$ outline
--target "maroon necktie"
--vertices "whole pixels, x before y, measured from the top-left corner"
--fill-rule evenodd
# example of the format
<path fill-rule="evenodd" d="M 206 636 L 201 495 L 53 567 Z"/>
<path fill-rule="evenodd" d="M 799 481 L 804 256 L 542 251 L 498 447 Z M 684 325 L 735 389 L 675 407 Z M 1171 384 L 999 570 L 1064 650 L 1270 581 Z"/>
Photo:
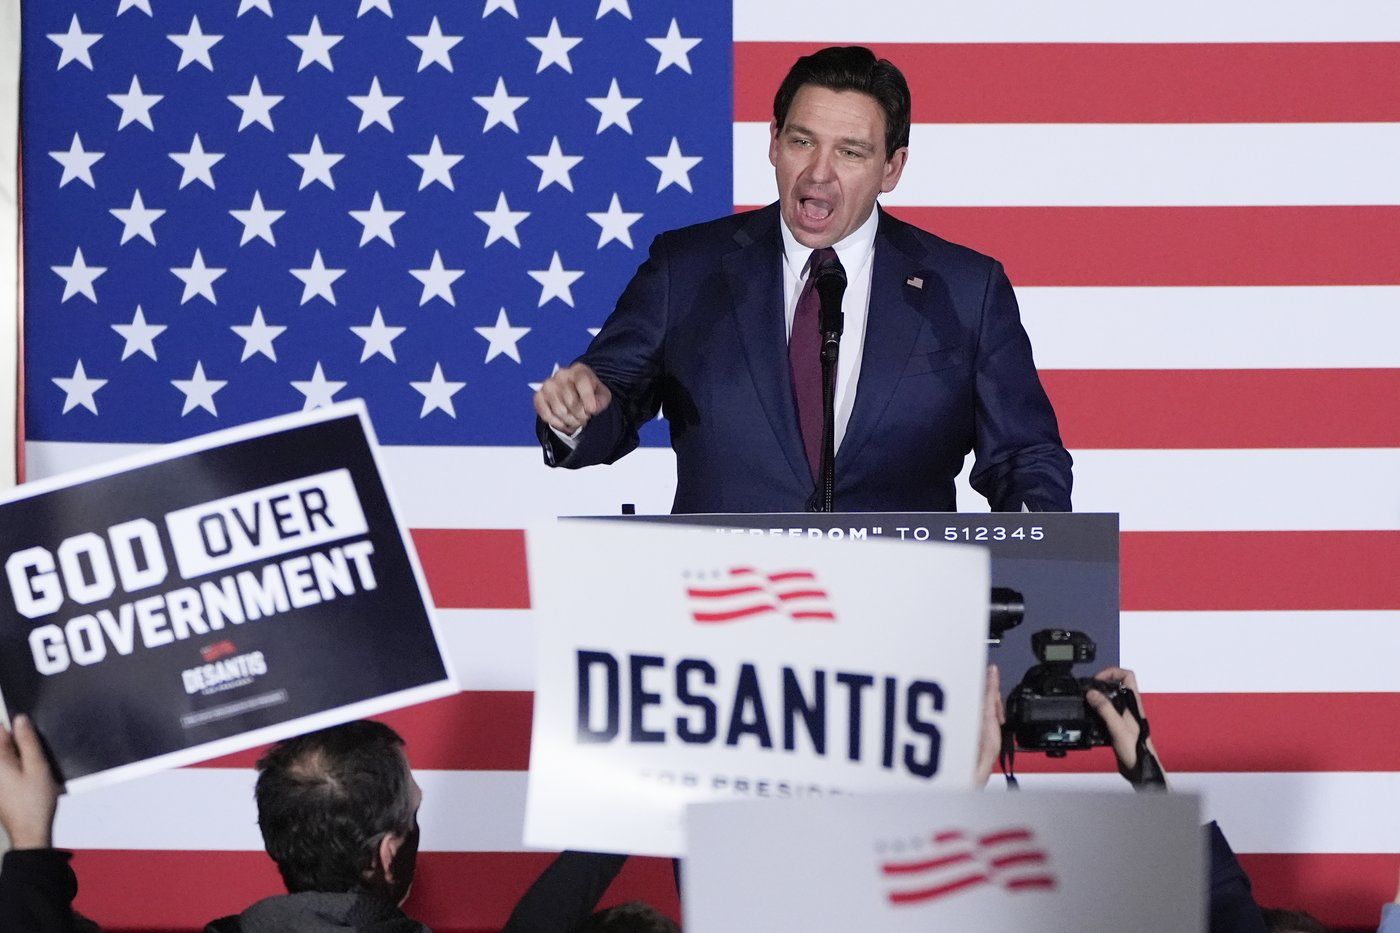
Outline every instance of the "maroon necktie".
<path fill-rule="evenodd" d="M 814 478 L 819 476 L 823 428 L 823 394 L 821 362 L 820 298 L 815 286 L 819 270 L 830 263 L 840 263 L 833 248 L 814 249 L 808 264 L 808 275 L 796 305 L 789 345 L 789 359 L 792 385 L 806 454 Z"/>

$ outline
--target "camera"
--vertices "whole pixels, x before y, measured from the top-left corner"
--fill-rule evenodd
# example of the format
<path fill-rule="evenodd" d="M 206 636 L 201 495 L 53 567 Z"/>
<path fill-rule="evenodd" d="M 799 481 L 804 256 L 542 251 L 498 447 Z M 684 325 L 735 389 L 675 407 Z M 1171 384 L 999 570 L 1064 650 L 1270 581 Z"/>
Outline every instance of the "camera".
<path fill-rule="evenodd" d="M 1075 664 L 1093 662 L 1096 655 L 1096 645 L 1086 633 L 1072 630 L 1044 629 L 1031 635 L 1032 650 L 1040 663 L 1030 668 L 1006 700 L 1006 727 L 1019 749 L 1045 752 L 1051 757 L 1062 757 L 1070 750 L 1109 745 L 1111 741 L 1103 722 L 1086 701 L 1085 695 L 1090 688 L 1104 694 L 1119 712 L 1127 712 L 1132 701 L 1132 693 L 1119 683 L 1074 676 L 1072 669 Z"/>

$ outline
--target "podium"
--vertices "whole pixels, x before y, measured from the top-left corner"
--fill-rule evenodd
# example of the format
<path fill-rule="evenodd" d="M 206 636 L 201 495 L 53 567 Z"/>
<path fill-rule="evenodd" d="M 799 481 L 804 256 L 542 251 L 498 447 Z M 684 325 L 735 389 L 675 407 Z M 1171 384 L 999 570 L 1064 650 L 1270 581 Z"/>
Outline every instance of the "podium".
<path fill-rule="evenodd" d="M 1004 634 L 1001 645 L 992 649 L 988 659 L 1000 666 L 1003 691 L 1009 690 L 1036 661 L 1030 647 L 1030 634 L 1045 628 L 1074 629 L 1088 634 L 1098 646 L 1094 670 L 1120 663 L 1119 613 L 1120 597 L 1119 516 L 1115 513 L 1000 513 L 855 512 L 849 513 L 769 513 L 589 516 L 610 521 L 663 523 L 713 528 L 717 534 L 783 538 L 906 541 L 913 545 L 944 542 L 981 545 L 990 552 L 992 586 L 1013 588 L 1025 598 L 1024 622 Z"/>

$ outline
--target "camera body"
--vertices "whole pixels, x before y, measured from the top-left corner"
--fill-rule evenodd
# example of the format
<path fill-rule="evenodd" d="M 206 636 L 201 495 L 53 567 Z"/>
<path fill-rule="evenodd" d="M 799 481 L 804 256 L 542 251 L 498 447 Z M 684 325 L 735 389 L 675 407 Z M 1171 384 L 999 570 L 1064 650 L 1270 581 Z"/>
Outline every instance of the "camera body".
<path fill-rule="evenodd" d="M 1030 668 L 1006 700 L 1006 729 L 1014 736 L 1017 748 L 1043 752 L 1052 757 L 1062 757 L 1070 750 L 1110 745 L 1111 741 L 1104 724 L 1085 699 L 1088 690 L 1093 689 L 1105 695 L 1119 712 L 1127 712 L 1132 694 L 1116 682 L 1074 676 L 1072 669 L 1075 664 L 1093 662 L 1097 647 L 1087 634 L 1074 630 L 1046 629 L 1034 633 L 1031 639 L 1032 649 L 1040 663 Z"/>

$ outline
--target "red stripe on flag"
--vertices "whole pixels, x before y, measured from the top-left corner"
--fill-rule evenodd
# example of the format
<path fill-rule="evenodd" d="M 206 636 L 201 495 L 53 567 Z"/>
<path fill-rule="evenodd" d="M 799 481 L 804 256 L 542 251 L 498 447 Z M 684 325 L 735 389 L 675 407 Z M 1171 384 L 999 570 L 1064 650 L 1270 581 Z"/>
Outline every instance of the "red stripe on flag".
<path fill-rule="evenodd" d="M 916 903 L 936 899 L 976 885 L 987 883 L 989 878 L 984 874 L 977 874 L 964 877 L 954 881 L 939 885 L 911 891 L 891 891 L 888 896 L 891 903 L 898 904 Z"/>
<path fill-rule="evenodd" d="M 1266 532 L 1126 532 L 1122 534 L 1122 608 L 1129 611 L 1198 610 L 1335 610 L 1400 609 L 1400 535 L 1389 531 Z M 487 591 L 480 599 L 459 582 L 461 554 L 487 551 L 501 538 L 523 540 L 523 533 L 488 530 L 415 530 L 413 534 L 439 609 L 491 608 L 514 600 L 510 608 L 529 608 L 524 549 L 504 549 L 490 578 L 475 583 Z M 518 583 L 500 585 L 500 577 Z M 514 589 L 515 595 L 506 600 L 506 591 Z"/>
<path fill-rule="evenodd" d="M 110 931 L 166 931 L 200 929 L 209 919 L 239 911 L 258 899 L 283 891 L 272 862 L 261 852 L 183 852 L 80 850 L 73 861 L 80 880 L 77 908 Z M 1334 927 L 1375 927 L 1380 905 L 1395 896 L 1396 856 L 1389 854 L 1240 854 L 1239 858 L 1252 881 L 1256 897 L 1262 904 L 1306 909 Z M 498 930 L 515 902 L 553 857 L 547 853 L 431 853 L 420 854 L 418 877 L 408 908 L 411 914 L 441 933 L 474 933 Z M 635 898 L 649 901 L 674 917 L 678 915 L 669 859 L 633 858 L 603 900 L 603 906 Z"/>
<path fill-rule="evenodd" d="M 1395 897 L 1398 860 L 1395 854 L 1240 854 L 1239 859 L 1252 884 L 1256 901 L 1265 906 L 1307 910 L 1327 925 L 1339 929 L 1374 930 L 1378 922 L 1381 906 Z M 1222 827 L 1228 837 L 1231 827 Z"/>
<path fill-rule="evenodd" d="M 395 729 L 403 737 L 411 768 L 432 770 L 466 770 L 521 771 L 528 769 L 533 708 L 533 693 L 528 691 L 469 691 L 373 717 Z M 268 746 L 261 747 L 211 760 L 195 767 L 251 768 Z"/>
<path fill-rule="evenodd" d="M 1012 854 L 991 859 L 990 864 L 994 869 L 1003 869 L 1019 865 L 1034 864 L 1043 864 L 1047 859 L 1044 852 L 1036 851 Z"/>
<path fill-rule="evenodd" d="M 1056 410 L 1066 446 L 1072 449 L 1384 448 L 1400 446 L 1400 420 L 1395 401 L 1400 398 L 1400 369 L 1258 370 L 1043 370 L 1041 378 Z"/>
<path fill-rule="evenodd" d="M 701 623 L 723 623 L 777 611 L 777 607 L 770 605 L 754 606 L 723 612 L 705 612 L 697 611 L 693 613 L 694 621 Z"/>
<path fill-rule="evenodd" d="M 188 852 L 85 850 L 78 852 L 73 863 L 80 880 L 76 908 L 111 933 L 200 930 L 210 919 L 238 912 L 259 899 L 284 892 L 274 864 L 263 852 Z M 483 933 L 500 929 L 517 900 L 554 857 L 551 853 L 452 853 L 420 852 L 414 888 L 405 911 L 439 933 Z M 670 859 L 631 858 L 600 902 L 601 907 L 641 898 L 674 918 L 680 917 Z"/>
<path fill-rule="evenodd" d="M 768 576 L 769 582 L 774 583 L 783 582 L 791 580 L 816 580 L 815 574 L 809 571 L 787 571 L 772 574 Z"/>
<path fill-rule="evenodd" d="M 1044 875 L 1038 875 L 1028 877 L 1014 878 L 1000 883 L 1005 887 L 1012 890 L 1035 889 L 1040 890 L 1053 889 L 1057 886 L 1054 876 Z"/>
<path fill-rule="evenodd" d="M 785 592 L 778 594 L 779 598 L 784 601 L 796 599 L 814 598 L 823 599 L 829 598 L 828 594 L 825 590 L 816 589 L 812 590 L 805 590 Z"/>
<path fill-rule="evenodd" d="M 1304 206 L 1278 207 L 893 207 L 892 214 L 952 241 L 978 249 L 1001 260 L 1016 286 L 1241 286 L 1268 285 L 1400 285 L 1400 206 Z"/>
<path fill-rule="evenodd" d="M 763 593 L 763 588 L 756 586 L 741 587 L 725 589 L 699 589 L 691 588 L 687 590 L 687 595 L 694 598 L 724 598 L 747 594 Z"/>
<path fill-rule="evenodd" d="M 1211 694 L 1149 693 L 1142 699 L 1167 773 L 1208 772 L 1400 772 L 1400 744 L 1382 741 L 1358 741 L 1355 730 L 1337 727 L 1339 723 L 1400 721 L 1400 693 L 1307 693 L 1285 694 L 1232 693 Z M 1019 773 L 1113 773 L 1117 768 L 1110 749 L 1098 748 L 1057 759 L 1021 751 L 1014 762 Z"/>
<path fill-rule="evenodd" d="M 526 566 L 524 531 L 518 529 L 500 530 L 412 529 L 411 533 L 435 604 L 440 608 L 476 609 L 497 608 L 524 609 L 530 606 L 529 582 Z"/>
<path fill-rule="evenodd" d="M 960 863 L 972 861 L 971 853 L 963 852 L 956 854 L 909 863 L 886 863 L 881 866 L 882 872 L 887 875 L 896 875 L 914 873 L 920 873 Z"/>
<path fill-rule="evenodd" d="M 1273 531 L 1269 532 L 1125 532 L 1121 534 L 1121 607 L 1124 611 L 1259 610 L 1400 610 L 1400 531 Z M 1321 487 L 1299 492 L 1305 495 L 1327 495 Z"/>
<path fill-rule="evenodd" d="M 1033 835 L 1027 830 L 1021 829 L 1019 830 L 1010 830 L 987 835 L 980 837 L 978 841 L 980 846 L 991 846 L 1011 842 L 1030 841 Z"/>
<path fill-rule="evenodd" d="M 1388 122 L 1400 120 L 1400 43 L 1213 43 L 1207 44 L 929 43 L 878 45 L 874 51 L 895 63 L 909 80 L 915 123 L 1213 123 Z M 735 120 L 768 123 L 773 117 L 773 97 L 792 61 L 821 47 L 821 43 L 738 43 L 734 55 Z"/>

